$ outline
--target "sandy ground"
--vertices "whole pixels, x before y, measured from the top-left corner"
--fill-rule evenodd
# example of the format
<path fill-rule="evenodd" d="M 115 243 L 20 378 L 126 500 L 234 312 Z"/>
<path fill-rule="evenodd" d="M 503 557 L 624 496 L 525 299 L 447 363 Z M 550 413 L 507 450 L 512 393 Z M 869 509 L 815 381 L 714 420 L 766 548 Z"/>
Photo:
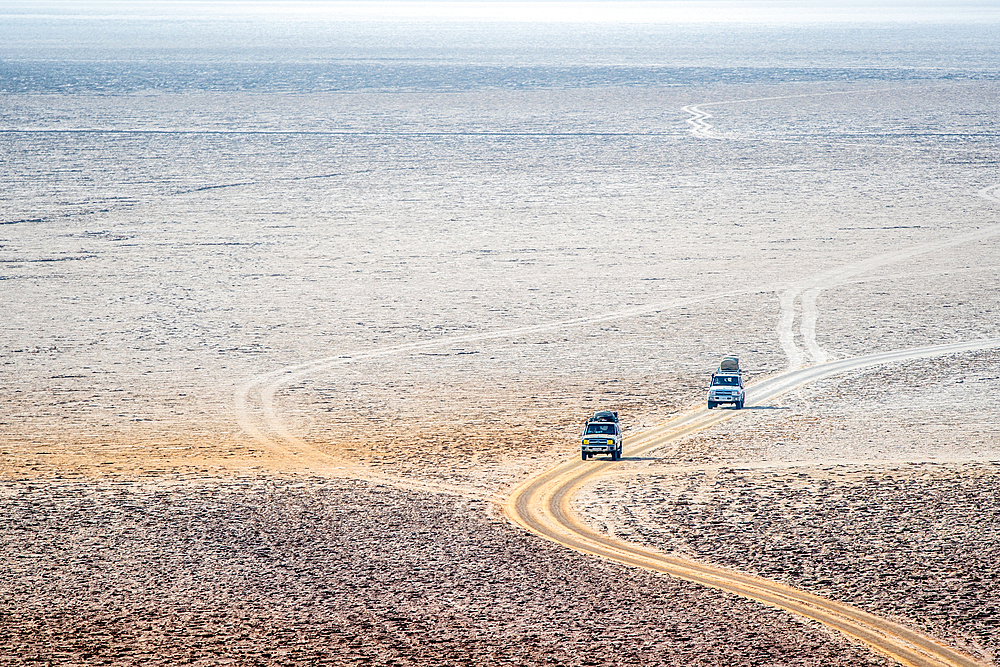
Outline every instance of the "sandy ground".
<path fill-rule="evenodd" d="M 882 83 L 423 94 L 269 95 L 6 96 L 1 122 L 6 185 L 0 197 L 0 285 L 5 301 L 0 348 L 0 474 L 3 661 L 7 664 L 237 663 L 807 665 L 884 664 L 866 650 L 784 614 L 702 589 L 579 557 L 520 533 L 498 518 L 490 503 L 528 475 L 573 455 L 582 418 L 596 408 L 617 408 L 632 434 L 702 402 L 707 375 L 722 354 L 738 353 L 753 380 L 780 372 L 790 363 L 997 335 L 997 137 L 990 127 L 998 90 L 989 80 Z M 621 462 L 639 481 L 614 478 L 580 501 L 596 524 L 658 546 L 774 576 L 914 623 L 990 661 L 996 652 L 995 531 L 998 357 L 983 353 L 832 378 L 738 417 L 648 461 Z M 690 104 L 712 114 L 707 134 L 692 134 Z M 423 492 L 388 485 L 399 478 L 421 483 Z"/>
<path fill-rule="evenodd" d="M 687 439 L 674 451 L 655 452 L 588 489 L 578 508 L 599 529 L 667 551 L 768 577 L 887 616 L 946 640 L 994 665 L 1000 648 L 996 600 L 1000 598 L 996 554 L 1000 548 L 1000 517 L 994 500 L 1000 479 L 1000 413 L 984 398 L 1000 392 L 1000 355 L 994 351 L 884 368 L 820 382 L 785 396 L 771 409 L 749 410 L 711 430 Z"/>

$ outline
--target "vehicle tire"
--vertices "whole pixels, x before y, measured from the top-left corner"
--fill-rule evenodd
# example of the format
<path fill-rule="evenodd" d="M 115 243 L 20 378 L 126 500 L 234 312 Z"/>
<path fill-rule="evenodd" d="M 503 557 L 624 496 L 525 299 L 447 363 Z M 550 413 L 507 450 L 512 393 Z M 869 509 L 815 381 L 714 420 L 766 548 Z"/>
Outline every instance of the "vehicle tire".
<path fill-rule="evenodd" d="M 744 403 L 742 400 L 736 402 L 736 409 L 739 410 L 743 409 Z"/>
<path fill-rule="evenodd" d="M 588 459 L 588 456 L 586 452 L 582 452 L 582 460 L 585 461 Z"/>
<path fill-rule="evenodd" d="M 714 409 L 716 407 L 716 403 L 709 401 L 707 404 L 707 408 L 710 410 Z"/>

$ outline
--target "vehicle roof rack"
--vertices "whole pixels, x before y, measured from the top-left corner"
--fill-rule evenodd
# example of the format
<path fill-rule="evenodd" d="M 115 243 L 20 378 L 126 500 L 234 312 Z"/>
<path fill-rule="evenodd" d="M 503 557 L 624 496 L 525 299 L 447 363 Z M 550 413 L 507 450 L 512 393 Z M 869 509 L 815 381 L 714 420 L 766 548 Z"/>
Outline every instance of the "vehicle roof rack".
<path fill-rule="evenodd" d="M 587 423 L 594 422 L 618 422 L 618 412 L 609 410 L 600 410 L 594 412 L 592 416 L 587 419 Z"/>
<path fill-rule="evenodd" d="M 740 373 L 739 360 L 737 356 L 726 356 L 720 362 L 719 367 L 717 372 Z"/>

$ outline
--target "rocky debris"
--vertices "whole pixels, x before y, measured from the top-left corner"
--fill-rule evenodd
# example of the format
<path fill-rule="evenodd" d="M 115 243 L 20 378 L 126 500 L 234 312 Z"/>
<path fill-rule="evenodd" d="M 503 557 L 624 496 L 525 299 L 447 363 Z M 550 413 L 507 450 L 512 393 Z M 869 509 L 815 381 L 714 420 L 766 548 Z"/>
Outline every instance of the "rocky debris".
<path fill-rule="evenodd" d="M 355 480 L 271 479 L 181 481 L 19 481 L 0 485 L 0 572 L 0 664 L 225 665 L 542 665 L 827 666 L 888 665 L 887 661 L 818 626 L 746 600 L 673 579 L 620 567 L 575 553 L 515 529 L 481 501 L 415 494 Z"/>
<path fill-rule="evenodd" d="M 623 483 L 604 480 L 591 489 L 578 507 L 599 528 L 631 541 L 773 579 L 854 605 L 923 630 L 985 660 L 995 660 L 1000 651 L 1000 561 L 1000 504 L 1000 462 L 967 462 L 852 465 L 730 467 L 657 473 Z M 622 498 L 619 504 L 606 502 L 611 495 Z"/>

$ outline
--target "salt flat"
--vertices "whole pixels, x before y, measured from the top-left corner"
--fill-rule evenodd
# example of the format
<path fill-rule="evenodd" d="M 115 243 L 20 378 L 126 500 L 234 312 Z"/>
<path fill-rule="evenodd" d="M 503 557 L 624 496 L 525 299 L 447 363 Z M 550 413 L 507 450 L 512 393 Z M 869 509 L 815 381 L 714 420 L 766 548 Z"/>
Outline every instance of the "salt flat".
<path fill-rule="evenodd" d="M 833 68 L 665 69 L 469 67 L 475 86 L 442 69 L 365 69 L 378 85 L 323 89 L 307 65 L 281 70 L 160 63 L 121 69 L 121 89 L 108 92 L 100 67 L 52 71 L 52 82 L 77 75 L 69 92 L 25 81 L 44 66 L 8 55 L 0 123 L 0 294 L 0 475 L 5 521 L 0 546 L 5 569 L 2 644 L 19 648 L 5 662 L 247 662 L 566 664 L 882 664 L 862 646 L 759 605 L 562 552 L 506 526 L 490 503 L 528 476 L 574 455 L 580 422 L 592 409 L 615 407 L 633 435 L 701 403 L 708 374 L 722 354 L 738 354 L 753 381 L 799 365 L 887 350 L 994 337 L 1000 307 L 996 79 L 990 64 L 949 70 Z M 750 410 L 647 461 L 622 461 L 622 474 L 588 491 L 576 505 L 599 527 L 655 546 L 758 572 L 913 623 L 984 661 L 996 661 L 993 565 L 998 414 L 992 403 L 1000 384 L 996 353 L 982 352 L 849 374 L 788 394 L 770 410 Z M 163 85 L 139 90 L 136 71 Z"/>

